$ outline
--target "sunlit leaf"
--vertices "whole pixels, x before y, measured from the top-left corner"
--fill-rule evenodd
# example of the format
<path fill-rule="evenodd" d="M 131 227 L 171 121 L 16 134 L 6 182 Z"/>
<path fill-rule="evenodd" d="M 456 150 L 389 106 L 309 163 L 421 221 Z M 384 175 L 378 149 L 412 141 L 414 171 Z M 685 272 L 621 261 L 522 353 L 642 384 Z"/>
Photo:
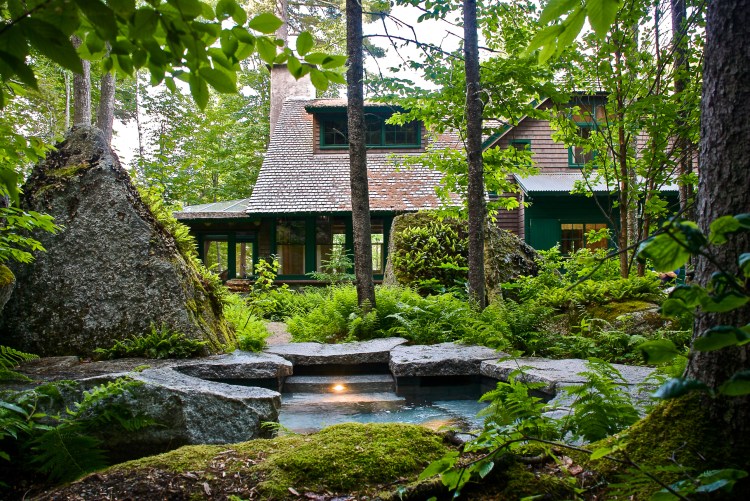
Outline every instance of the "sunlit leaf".
<path fill-rule="evenodd" d="M 587 4 L 587 9 L 590 25 L 599 37 L 604 37 L 614 22 L 618 11 L 622 3 L 620 0 L 588 0 Z"/>
<path fill-rule="evenodd" d="M 200 69 L 200 76 L 205 79 L 207 83 L 213 87 L 218 91 L 224 93 L 232 93 L 236 92 L 236 84 L 234 80 L 226 71 L 204 67 Z"/>
<path fill-rule="evenodd" d="M 276 57 L 276 45 L 270 42 L 267 38 L 263 37 L 259 37 L 256 41 L 256 47 L 259 55 L 263 61 L 269 64 L 272 64 Z"/>
<path fill-rule="evenodd" d="M 202 110 L 206 107 L 209 97 L 209 91 L 205 80 L 199 77 L 192 72 L 189 77 L 189 83 L 191 94 L 198 107 Z"/>
<path fill-rule="evenodd" d="M 303 56 L 309 52 L 314 46 L 314 41 L 312 36 L 308 31 L 303 32 L 297 37 L 296 44 L 297 53 L 301 56 Z"/>
<path fill-rule="evenodd" d="M 329 82 L 327 77 L 319 70 L 315 68 L 311 68 L 310 75 L 311 81 L 315 87 L 317 89 L 323 92 L 327 90 L 329 86 Z"/>
<path fill-rule="evenodd" d="M 564 14 L 570 11 L 575 7 L 580 5 L 580 0 L 551 0 L 545 7 L 540 17 L 539 22 L 540 24 L 545 25 L 559 18 Z"/>
<path fill-rule="evenodd" d="M 248 26 L 252 29 L 265 34 L 270 34 L 275 32 L 282 25 L 282 21 L 276 16 L 270 13 L 262 13 L 250 20 Z"/>
<path fill-rule="evenodd" d="M 716 219 L 710 224 L 709 243 L 716 245 L 722 244 L 727 241 L 726 234 L 739 230 L 740 228 L 740 222 L 733 216 L 723 216 Z"/>

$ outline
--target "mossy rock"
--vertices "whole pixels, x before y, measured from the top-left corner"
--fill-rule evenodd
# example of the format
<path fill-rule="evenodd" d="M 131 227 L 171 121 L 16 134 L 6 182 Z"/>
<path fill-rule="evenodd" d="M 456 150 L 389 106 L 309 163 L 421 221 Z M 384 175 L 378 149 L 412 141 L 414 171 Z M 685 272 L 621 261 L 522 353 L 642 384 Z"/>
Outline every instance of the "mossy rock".
<path fill-rule="evenodd" d="M 16 281 L 15 275 L 12 272 L 7 266 L 0 264 L 0 313 L 8 300 L 9 300 L 13 291 Z"/>
<path fill-rule="evenodd" d="M 283 500 L 296 499 L 308 492 L 354 494 L 358 499 L 389 490 L 393 482 L 402 479 L 416 480 L 417 475 L 432 461 L 444 456 L 450 449 L 444 442 L 442 436 L 421 426 L 402 424 L 365 424 L 347 423 L 326 428 L 312 435 L 293 435 L 229 445 L 188 446 L 166 453 L 120 464 L 55 491 L 57 499 L 71 498 L 84 493 L 95 497 L 99 493 L 117 498 L 137 498 L 141 491 L 150 498 L 172 498 L 176 488 L 180 491 L 180 499 L 207 498 L 223 499 L 233 494 L 243 498 Z"/>

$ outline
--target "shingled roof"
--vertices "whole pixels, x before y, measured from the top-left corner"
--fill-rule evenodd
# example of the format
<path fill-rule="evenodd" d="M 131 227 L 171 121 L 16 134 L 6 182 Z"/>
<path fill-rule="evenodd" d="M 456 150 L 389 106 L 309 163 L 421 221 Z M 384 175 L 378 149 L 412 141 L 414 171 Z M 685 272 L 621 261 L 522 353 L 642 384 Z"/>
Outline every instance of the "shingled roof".
<path fill-rule="evenodd" d="M 246 208 L 246 214 L 322 212 L 351 212 L 351 202 L 349 178 L 349 156 L 347 151 L 314 151 L 313 115 L 305 109 L 345 107 L 345 102 L 341 100 L 307 99 L 290 97 L 285 101 L 258 178 Z M 442 174 L 427 167 L 416 165 L 400 168 L 399 158 L 421 154 L 420 149 L 414 153 L 389 153 L 378 150 L 368 150 L 367 156 L 369 177 L 370 207 L 371 211 L 412 211 L 437 208 L 441 204 L 434 190 L 439 184 Z M 455 135 L 441 135 L 427 148 L 463 148 L 462 144 Z"/>

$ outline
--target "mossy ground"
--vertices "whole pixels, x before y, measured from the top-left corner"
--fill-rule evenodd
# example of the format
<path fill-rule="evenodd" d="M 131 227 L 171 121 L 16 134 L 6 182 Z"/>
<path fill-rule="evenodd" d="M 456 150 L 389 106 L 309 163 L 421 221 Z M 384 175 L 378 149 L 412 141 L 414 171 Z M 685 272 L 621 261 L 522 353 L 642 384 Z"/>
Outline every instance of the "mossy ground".
<path fill-rule="evenodd" d="M 587 313 L 593 318 L 599 318 L 611 323 L 621 316 L 630 313 L 648 310 L 657 307 L 654 303 L 638 300 L 628 300 L 630 301 L 612 302 L 606 304 L 594 306 L 587 309 Z"/>
<path fill-rule="evenodd" d="M 392 489 L 395 482 L 414 480 L 429 462 L 443 456 L 449 449 L 442 436 L 420 426 L 401 424 L 360 424 L 348 423 L 327 428 L 313 435 L 293 435 L 229 445 L 189 446 L 167 453 L 121 464 L 85 478 L 50 494 L 52 499 L 68 499 L 82 496 L 96 499 L 108 492 L 116 498 L 137 496 L 148 485 L 153 499 L 161 498 L 178 489 L 181 493 L 179 499 L 223 497 L 234 495 L 247 499 L 299 499 L 294 493 L 353 494 L 359 499 Z"/>

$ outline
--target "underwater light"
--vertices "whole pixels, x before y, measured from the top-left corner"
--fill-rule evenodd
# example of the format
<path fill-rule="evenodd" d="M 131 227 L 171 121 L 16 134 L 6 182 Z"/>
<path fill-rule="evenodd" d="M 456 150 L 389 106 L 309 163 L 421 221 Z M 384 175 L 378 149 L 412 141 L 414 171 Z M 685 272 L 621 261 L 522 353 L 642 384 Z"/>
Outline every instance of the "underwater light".
<path fill-rule="evenodd" d="M 332 388 L 334 392 L 341 392 L 345 390 L 347 388 L 342 384 L 337 384 L 332 387 Z"/>

